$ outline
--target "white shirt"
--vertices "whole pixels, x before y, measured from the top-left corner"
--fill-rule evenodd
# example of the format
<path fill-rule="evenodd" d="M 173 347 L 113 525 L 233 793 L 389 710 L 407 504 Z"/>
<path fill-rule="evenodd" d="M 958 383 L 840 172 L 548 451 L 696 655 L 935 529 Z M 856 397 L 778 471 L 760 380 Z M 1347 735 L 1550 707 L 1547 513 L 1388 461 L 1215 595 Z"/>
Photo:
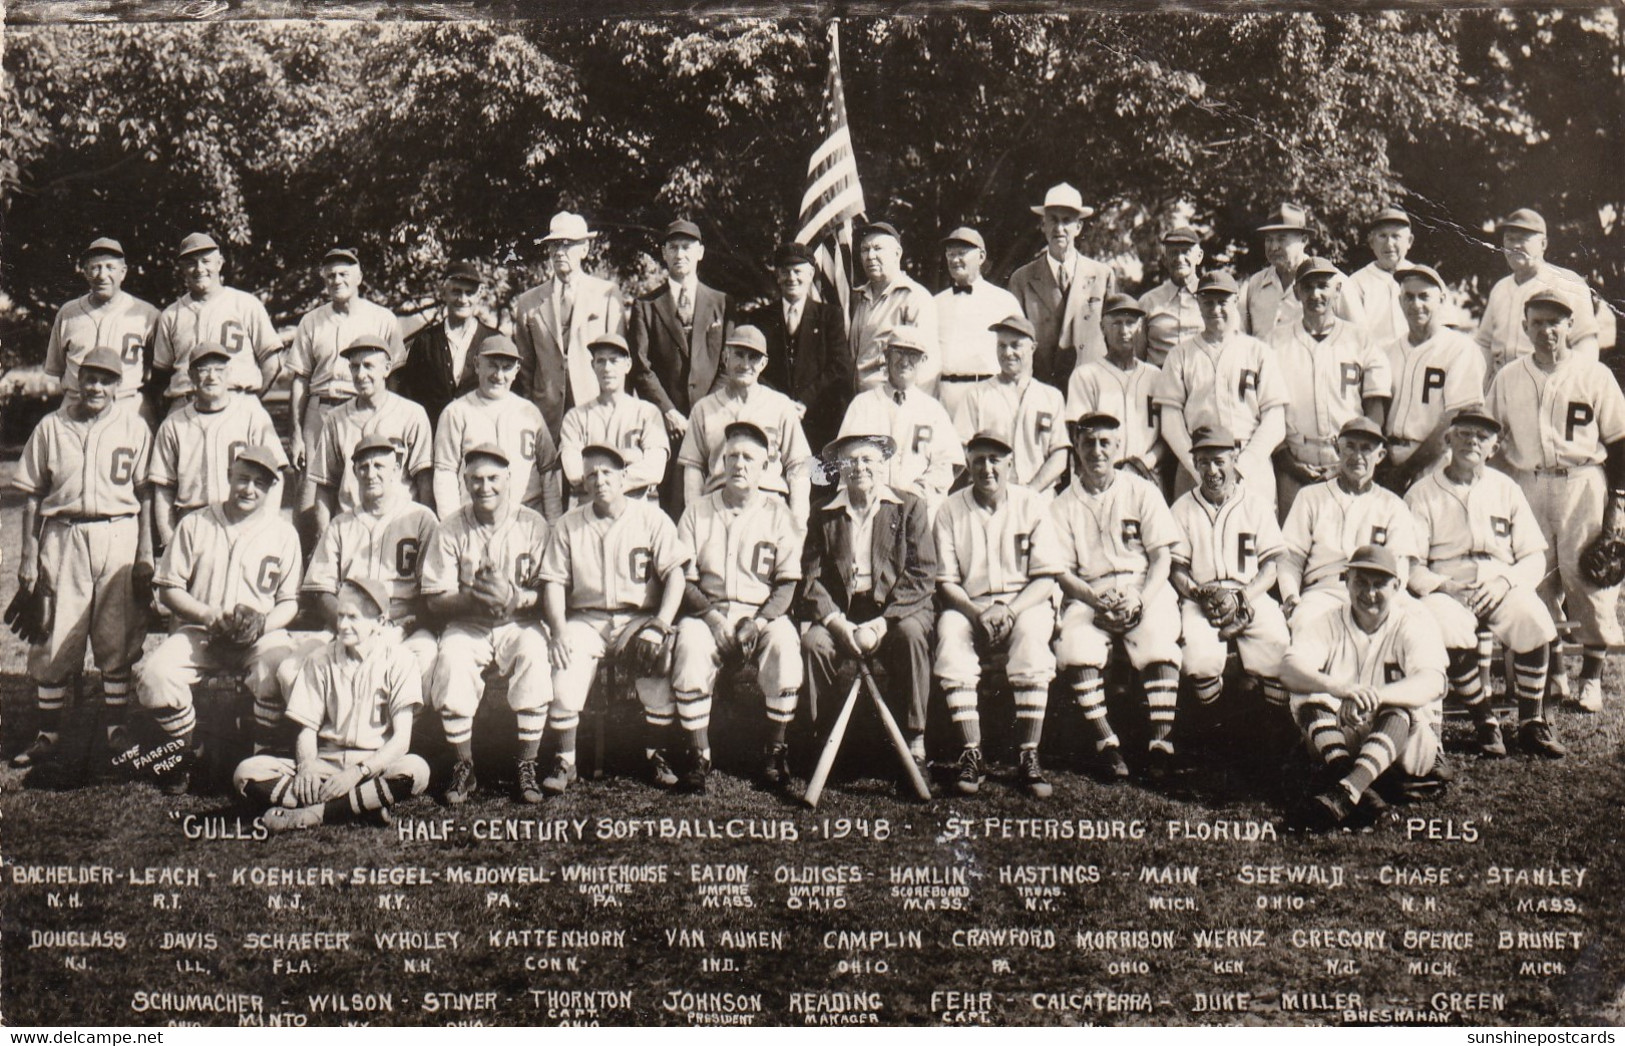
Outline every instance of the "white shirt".
<path fill-rule="evenodd" d="M 935 296 L 940 348 L 940 374 L 990 377 L 998 373 L 997 350 L 997 334 L 988 329 L 991 325 L 1013 315 L 1022 315 L 1020 303 L 1010 292 L 978 277 L 972 284 L 969 294 L 956 293 L 952 286 Z"/>
<path fill-rule="evenodd" d="M 454 377 L 463 375 L 468 353 L 472 339 L 478 325 L 477 321 L 472 317 L 459 328 L 453 326 L 450 318 L 444 321 L 443 328 L 452 363 L 452 372 Z"/>
<path fill-rule="evenodd" d="M 698 279 L 695 275 L 686 281 L 680 281 L 668 277 L 668 283 L 673 298 L 674 306 L 684 301 L 684 294 L 686 289 L 686 299 L 690 310 L 695 307 L 696 302 Z"/>
<path fill-rule="evenodd" d="M 873 541 L 873 528 L 879 505 L 884 502 L 902 505 L 902 499 L 889 487 L 878 483 L 865 510 L 858 510 L 850 502 L 847 491 L 843 489 L 829 504 L 831 508 L 844 508 L 854 526 L 851 542 L 851 550 L 853 567 L 850 588 L 852 594 L 868 593 L 873 589 L 872 545 Z"/>
<path fill-rule="evenodd" d="M 792 336 L 797 333 L 805 308 L 806 298 L 799 301 L 784 300 L 784 315 L 787 334 Z"/>

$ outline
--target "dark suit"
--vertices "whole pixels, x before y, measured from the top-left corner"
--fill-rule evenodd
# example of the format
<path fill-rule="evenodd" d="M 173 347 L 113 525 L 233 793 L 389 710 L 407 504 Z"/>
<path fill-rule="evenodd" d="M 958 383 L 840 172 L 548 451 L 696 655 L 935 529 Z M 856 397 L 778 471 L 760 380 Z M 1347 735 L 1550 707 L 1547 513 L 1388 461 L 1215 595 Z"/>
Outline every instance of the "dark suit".
<path fill-rule="evenodd" d="M 678 316 L 675 298 L 669 282 L 653 293 L 643 296 L 634 304 L 627 327 L 627 339 L 633 355 L 631 382 L 639 396 L 656 404 L 663 413 L 675 408 L 686 416 L 697 401 L 710 392 L 715 384 L 730 318 L 728 296 L 701 283 L 696 285 L 691 331 L 685 332 Z"/>
<path fill-rule="evenodd" d="M 796 334 L 792 339 L 786 328 L 783 299 L 779 299 L 749 315 L 743 322 L 757 326 L 764 334 L 769 354 L 761 381 L 807 406 L 802 425 L 815 452 L 835 436 L 853 394 L 854 370 L 843 313 L 838 304 L 808 300 L 804 304 Z"/>
<path fill-rule="evenodd" d="M 911 492 L 895 491 L 902 504 L 883 502 L 876 508 L 871 547 L 872 588 L 867 594 L 851 594 L 853 523 L 844 504 L 814 509 L 803 551 L 803 578 L 797 594 L 797 617 L 812 623 L 802 641 L 807 664 L 808 700 L 813 717 L 818 717 L 821 697 L 837 703 L 842 695 L 835 693 L 841 653 L 823 622 L 833 614 L 843 614 L 856 625 L 883 616 L 888 630 L 877 652 L 891 679 L 887 697 L 907 693 L 904 730 L 912 736 L 924 732 L 931 679 L 931 641 L 937 561 L 929 510 L 924 502 Z"/>
<path fill-rule="evenodd" d="M 403 362 L 392 374 L 388 383 L 391 390 L 422 405 L 433 422 L 451 401 L 475 389 L 478 384 L 476 361 L 481 346 L 486 339 L 501 332 L 478 321 L 460 374 L 453 374 L 451 357 L 442 320 L 438 318 L 414 334 L 405 344 L 406 354 Z"/>

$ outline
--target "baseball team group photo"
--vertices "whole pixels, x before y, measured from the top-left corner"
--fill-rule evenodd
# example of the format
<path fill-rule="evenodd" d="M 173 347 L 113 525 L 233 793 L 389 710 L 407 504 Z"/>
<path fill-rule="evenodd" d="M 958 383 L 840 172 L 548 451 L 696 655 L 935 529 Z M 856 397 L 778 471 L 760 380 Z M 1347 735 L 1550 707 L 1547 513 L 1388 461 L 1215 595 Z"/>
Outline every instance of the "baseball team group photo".
<path fill-rule="evenodd" d="M 1531 62 L 1598 60 L 1620 82 L 1613 14 L 1460 12 L 1446 29 L 1404 16 L 1017 17 L 778 24 L 457 25 L 28 27 L 7 50 L 6 274 L 0 603 L 5 603 L 3 789 L 43 810 L 101 795 L 239 815 L 267 833 L 344 838 L 406 817 L 659 803 L 681 811 L 940 808 L 1080 818 L 1121 803 L 1177 803 L 1213 817 L 1239 805 L 1289 837 L 1372 833 L 1530 792 L 1581 822 L 1618 817 L 1620 582 L 1625 579 L 1625 408 L 1616 338 L 1623 198 L 1562 139 Z M 1087 36 L 1128 48 L 1098 68 L 1063 53 Z M 1572 774 L 1615 796 L 1607 810 L 1563 803 Z M 1046 47 L 1054 96 L 1020 88 Z M 1501 95 L 1473 94 L 1475 62 L 1499 70 Z M 1594 121 L 1619 149 L 1620 115 L 1595 100 Z M 642 101 L 613 109 L 616 61 Z M 54 74 L 123 58 L 142 71 Z M 1405 62 L 1429 66 L 1408 88 L 1394 86 Z"/>

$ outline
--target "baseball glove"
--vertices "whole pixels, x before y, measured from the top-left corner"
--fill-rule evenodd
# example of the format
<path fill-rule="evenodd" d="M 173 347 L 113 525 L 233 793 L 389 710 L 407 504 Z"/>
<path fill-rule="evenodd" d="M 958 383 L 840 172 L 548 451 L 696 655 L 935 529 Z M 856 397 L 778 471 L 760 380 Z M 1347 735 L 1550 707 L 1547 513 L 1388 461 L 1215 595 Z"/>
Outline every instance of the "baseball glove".
<path fill-rule="evenodd" d="M 739 655 L 743 660 L 749 660 L 754 657 L 761 638 L 761 631 L 754 618 L 748 617 L 739 620 L 734 629 L 734 635 Z"/>
<path fill-rule="evenodd" d="M 517 588 L 496 572 L 490 564 L 484 564 L 478 569 L 469 592 L 482 605 L 493 620 L 502 620 L 512 615 L 516 601 Z"/>
<path fill-rule="evenodd" d="M 7 627 L 24 642 L 31 645 L 42 643 L 50 636 L 50 594 L 37 583 L 32 589 L 20 587 L 5 610 L 3 620 Z"/>
<path fill-rule="evenodd" d="M 1204 588 L 1201 594 L 1203 612 L 1209 622 L 1218 632 L 1221 640 L 1227 642 L 1242 634 L 1251 622 L 1254 615 L 1242 589 L 1231 587 L 1214 585 Z"/>
<path fill-rule="evenodd" d="M 635 619 L 618 634 L 609 651 L 610 656 L 630 670 L 638 678 L 659 678 L 668 676 L 671 668 L 675 635 L 673 629 L 653 615 L 646 615 Z"/>
<path fill-rule="evenodd" d="M 1605 530 L 1589 543 L 1580 553 L 1578 563 L 1580 573 L 1587 583 L 1598 589 L 1606 589 L 1619 585 L 1625 578 L 1625 538 Z"/>
<path fill-rule="evenodd" d="M 253 645 L 263 635 L 265 614 L 244 604 L 239 604 L 229 612 L 218 619 L 210 629 L 211 639 L 229 646 L 243 648 Z"/>
<path fill-rule="evenodd" d="M 1132 630 L 1140 623 L 1144 607 L 1136 601 L 1131 604 L 1129 598 L 1120 596 L 1110 601 L 1105 609 L 1097 615 L 1096 620 L 1101 628 L 1116 635 L 1122 635 Z"/>

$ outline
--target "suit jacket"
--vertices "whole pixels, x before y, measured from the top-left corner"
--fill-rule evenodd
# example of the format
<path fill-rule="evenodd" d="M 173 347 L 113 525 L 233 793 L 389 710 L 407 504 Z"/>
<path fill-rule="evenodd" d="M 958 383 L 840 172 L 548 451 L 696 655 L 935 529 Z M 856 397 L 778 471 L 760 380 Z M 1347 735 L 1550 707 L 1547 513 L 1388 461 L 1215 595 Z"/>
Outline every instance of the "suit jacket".
<path fill-rule="evenodd" d="M 1076 366 L 1105 356 L 1105 341 L 1100 325 L 1103 300 L 1115 287 L 1115 275 L 1107 265 L 1073 252 L 1070 290 L 1064 301 L 1045 251 L 1012 274 L 1008 289 L 1019 300 L 1024 314 L 1035 326 L 1034 376 L 1041 381 L 1065 389 Z"/>
<path fill-rule="evenodd" d="M 537 403 L 556 441 L 568 407 L 589 400 L 599 394 L 586 345 L 603 333 L 625 334 L 626 318 L 625 300 L 617 284 L 581 273 L 573 278 L 575 295 L 569 331 L 564 331 L 555 299 L 557 280 L 551 279 L 522 293 L 514 302 L 515 343 L 521 355 L 520 373 L 513 390 Z"/>
<path fill-rule="evenodd" d="M 892 624 L 918 613 L 932 614 L 937 572 L 937 557 L 928 508 L 921 498 L 906 491 L 894 491 L 902 500 L 901 504 L 882 502 L 877 508 L 872 534 L 873 599 L 883 607 L 883 614 Z M 850 591 L 853 526 L 844 506 L 815 508 L 802 553 L 803 578 L 798 593 L 798 618 L 819 623 L 834 613 L 847 613 L 853 600 Z"/>
<path fill-rule="evenodd" d="M 838 304 L 809 300 L 804 304 L 801 320 L 793 340 L 786 330 L 783 299 L 779 299 L 747 316 L 743 322 L 757 326 L 765 336 L 769 355 L 761 380 L 807 406 L 803 427 L 815 451 L 821 449 L 835 434 L 852 396 L 854 367 L 841 308 Z"/>
<path fill-rule="evenodd" d="M 730 322 L 730 301 L 726 295 L 701 283 L 696 286 L 692 331 L 686 338 L 676 310 L 676 301 L 668 281 L 657 291 L 641 297 L 633 306 L 626 333 L 633 358 L 631 378 L 635 391 L 665 412 L 675 408 L 686 416 L 696 402 L 712 390 L 717 377 L 724 341 Z"/>
<path fill-rule="evenodd" d="M 449 403 L 477 387 L 478 379 L 475 363 L 481 346 L 486 339 L 501 332 L 477 320 L 461 373 L 454 374 L 442 318 L 437 318 L 414 334 L 405 343 L 406 354 L 403 362 L 393 373 L 388 383 L 391 390 L 422 405 L 431 419 L 436 419 Z"/>

